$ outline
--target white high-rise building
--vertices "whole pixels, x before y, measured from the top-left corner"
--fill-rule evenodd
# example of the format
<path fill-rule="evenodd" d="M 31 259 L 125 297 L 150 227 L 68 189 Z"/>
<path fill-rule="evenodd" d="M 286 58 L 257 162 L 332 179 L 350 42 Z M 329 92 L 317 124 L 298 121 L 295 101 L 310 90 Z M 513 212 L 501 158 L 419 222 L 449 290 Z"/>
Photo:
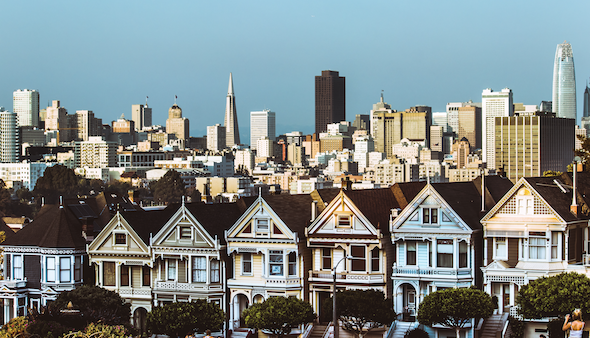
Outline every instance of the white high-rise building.
<path fill-rule="evenodd" d="M 450 102 L 452 103 L 447 103 L 446 107 L 448 131 L 452 131 L 453 132 L 458 133 L 459 128 L 458 115 L 458 109 L 463 106 L 463 102 Z"/>
<path fill-rule="evenodd" d="M 17 114 L 12 112 L 5 111 L 4 107 L 0 107 L 0 163 L 14 163 L 18 161 L 19 152 L 18 135 L 18 131 Z"/>
<path fill-rule="evenodd" d="M 39 93 L 35 90 L 30 90 L 26 89 L 22 90 L 19 89 L 13 92 L 13 112 L 17 114 L 18 118 L 18 126 L 27 126 L 38 127 L 39 123 Z"/>
<path fill-rule="evenodd" d="M 147 99 L 145 105 L 140 104 L 136 104 L 132 105 L 132 119 L 135 123 L 136 130 L 140 131 L 147 127 L 152 126 L 152 108 L 149 108 L 147 104 Z"/>
<path fill-rule="evenodd" d="M 92 168 L 100 168 L 115 167 L 117 163 L 117 148 L 118 146 L 116 142 L 105 141 L 103 137 L 99 136 L 90 136 L 87 141 L 81 141 L 75 143 L 74 161 L 77 168 L 87 167 Z"/>
<path fill-rule="evenodd" d="M 448 128 L 448 116 L 447 112 L 433 112 L 432 115 L 432 124 L 438 126 L 442 126 L 444 132 L 447 132 Z"/>
<path fill-rule="evenodd" d="M 274 141 L 266 137 L 263 138 L 258 140 L 257 143 L 257 156 L 260 157 L 272 157 L 274 154 Z"/>
<path fill-rule="evenodd" d="M 223 150 L 226 146 L 226 128 L 217 123 L 216 125 L 207 127 L 207 149 L 214 151 L 219 151 Z"/>
<path fill-rule="evenodd" d="M 482 158 L 487 164 L 487 168 L 494 169 L 496 168 L 495 159 L 495 136 L 494 132 L 495 128 L 495 117 L 513 116 L 513 94 L 511 89 L 507 88 L 502 89 L 500 92 L 494 92 L 491 88 L 483 89 L 482 96 Z"/>
<path fill-rule="evenodd" d="M 557 117 L 561 117 L 570 118 L 575 120 L 577 116 L 576 93 L 575 73 L 573 53 L 571 45 L 565 41 L 563 43 L 558 45 L 557 48 L 555 57 L 553 78 L 552 111 L 555 112 Z"/>
<path fill-rule="evenodd" d="M 250 114 L 250 144 L 252 149 L 256 149 L 258 140 L 266 137 L 271 140 L 274 141 L 276 137 L 276 126 L 275 113 L 268 110 L 261 111 L 252 111 Z"/>

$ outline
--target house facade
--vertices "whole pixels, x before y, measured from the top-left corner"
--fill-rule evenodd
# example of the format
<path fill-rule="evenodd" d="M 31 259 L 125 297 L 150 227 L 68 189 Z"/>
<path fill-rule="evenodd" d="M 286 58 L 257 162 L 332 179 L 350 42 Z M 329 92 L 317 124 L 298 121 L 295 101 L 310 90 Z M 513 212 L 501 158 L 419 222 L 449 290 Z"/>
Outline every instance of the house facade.
<path fill-rule="evenodd" d="M 309 224 L 312 199 L 309 195 L 275 195 L 253 198 L 244 198 L 240 202 L 245 210 L 239 219 L 224 233 L 227 244 L 227 253 L 231 261 L 231 277 L 227 282 L 229 302 L 230 329 L 235 329 L 245 325 L 241 320 L 241 312 L 252 304 L 262 302 L 272 296 L 295 297 L 306 300 L 306 273 L 305 262 L 310 260 L 305 244 L 304 233 L 306 225 Z"/>

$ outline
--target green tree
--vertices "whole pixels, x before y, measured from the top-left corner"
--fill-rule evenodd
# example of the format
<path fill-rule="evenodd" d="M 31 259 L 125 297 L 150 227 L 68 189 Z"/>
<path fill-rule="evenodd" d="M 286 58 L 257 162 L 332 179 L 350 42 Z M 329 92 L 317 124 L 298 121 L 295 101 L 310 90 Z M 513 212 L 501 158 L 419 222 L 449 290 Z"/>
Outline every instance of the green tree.
<path fill-rule="evenodd" d="M 147 325 L 150 332 L 157 334 L 165 334 L 171 337 L 181 337 L 198 332 L 203 332 L 208 329 L 213 331 L 217 331 L 221 329 L 224 321 L 224 314 L 220 307 L 216 304 L 203 299 L 198 299 L 191 302 L 177 302 L 155 307 L 147 316 Z"/>
<path fill-rule="evenodd" d="M 357 336 L 362 338 L 370 330 L 383 325 L 389 324 L 394 320 L 395 316 L 390 299 L 386 299 L 384 293 L 378 290 L 346 290 L 338 292 L 336 296 L 337 308 L 337 314 L 342 324 L 344 330 L 355 333 Z M 333 299 L 328 299 L 325 303 L 323 308 L 325 313 L 332 313 L 332 309 Z"/>
<path fill-rule="evenodd" d="M 5 182 L 1 179 L 0 180 L 0 211 L 3 215 L 7 215 L 10 214 L 10 206 L 12 202 L 11 195 L 10 191 L 6 188 L 6 186 Z"/>
<path fill-rule="evenodd" d="M 420 324 L 431 326 L 434 324 L 438 324 L 446 326 L 455 330 L 457 338 L 459 338 L 461 329 L 474 318 L 487 318 L 493 314 L 494 306 L 490 295 L 480 290 L 472 288 L 454 288 L 437 291 L 425 296 L 419 306 L 417 318 Z"/>
<path fill-rule="evenodd" d="M 61 293 L 58 297 L 55 302 L 51 304 L 53 308 L 51 312 L 56 313 L 60 310 L 65 309 L 70 301 L 75 309 L 80 310 L 81 316 L 83 323 L 77 325 L 71 321 L 61 324 L 74 324 L 73 327 L 82 328 L 92 322 L 96 323 L 100 322 L 108 325 L 127 324 L 130 320 L 130 304 L 125 302 L 118 293 L 93 285 L 83 285 L 73 290 Z"/>
<path fill-rule="evenodd" d="M 581 158 L 581 162 L 583 165 L 584 171 L 590 171 L 590 138 L 587 138 L 582 135 L 578 135 L 577 137 L 581 142 L 581 149 L 575 150 L 574 151 L 575 156 L 579 156 Z M 568 171 L 571 171 L 569 170 L 569 166 L 568 165 Z"/>
<path fill-rule="evenodd" d="M 46 203 L 57 203 L 60 196 L 67 198 L 76 196 L 80 193 L 81 189 L 85 184 L 86 180 L 76 175 L 74 171 L 62 165 L 56 165 L 46 169 L 42 177 L 37 180 L 35 187 L 33 191 L 34 195 L 38 197 L 46 197 Z"/>
<path fill-rule="evenodd" d="M 576 308 L 580 308 L 583 313 L 589 313 L 590 309 L 590 279 L 584 275 L 574 272 L 564 273 L 549 277 L 542 277 L 532 281 L 522 287 L 519 291 L 516 302 L 519 307 L 519 314 L 528 319 L 535 319 L 547 317 L 555 317 L 562 316 L 572 311 Z"/>
<path fill-rule="evenodd" d="M 313 321 L 316 317 L 311 306 L 308 302 L 299 299 L 295 297 L 271 297 L 261 303 L 256 303 L 249 308 L 243 311 L 243 315 L 246 325 L 251 328 L 267 330 L 278 337 L 282 337 L 290 333 L 291 329 L 303 324 Z"/>
<path fill-rule="evenodd" d="M 186 195 L 186 191 L 185 186 L 180 173 L 174 170 L 169 170 L 160 180 L 153 182 L 150 185 L 154 198 L 155 203 L 156 202 L 168 204 L 171 203 L 177 203 L 181 201 L 182 197 Z"/>

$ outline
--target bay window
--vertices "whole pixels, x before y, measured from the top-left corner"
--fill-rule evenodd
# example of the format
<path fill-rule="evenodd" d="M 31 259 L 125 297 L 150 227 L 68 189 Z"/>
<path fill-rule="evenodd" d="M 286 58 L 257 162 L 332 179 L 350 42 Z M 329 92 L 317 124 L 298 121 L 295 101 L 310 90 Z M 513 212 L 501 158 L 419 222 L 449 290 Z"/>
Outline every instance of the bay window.
<path fill-rule="evenodd" d="M 270 270 L 269 268 L 270 275 L 275 276 L 283 276 L 283 254 L 282 250 L 270 250 L 269 253 L 269 260 Z"/>
<path fill-rule="evenodd" d="M 366 271 L 366 253 L 365 251 L 366 247 L 364 246 L 352 245 L 351 248 L 351 270 L 354 271 Z"/>
<path fill-rule="evenodd" d="M 406 265 L 416 265 L 416 258 L 417 254 L 416 247 L 416 242 L 414 241 L 409 241 L 407 242 L 406 243 Z"/>
<path fill-rule="evenodd" d="M 193 257 L 192 264 L 192 282 L 196 283 L 199 282 L 203 283 L 206 282 L 206 275 L 207 271 L 206 264 L 206 257 Z"/>
<path fill-rule="evenodd" d="M 56 281 L 55 264 L 55 257 L 47 257 L 46 260 L 46 281 L 49 282 L 54 282 Z"/>
<path fill-rule="evenodd" d="M 18 280 L 24 279 L 23 278 L 23 256 L 19 255 L 13 255 L 13 279 Z"/>
<path fill-rule="evenodd" d="M 220 282 L 220 261 L 216 259 L 213 259 L 211 262 L 210 281 L 212 283 L 216 283 Z"/>
<path fill-rule="evenodd" d="M 437 239 L 437 267 L 452 268 L 453 266 L 453 251 L 454 253 L 453 240 L 451 239 Z"/>
<path fill-rule="evenodd" d="M 71 282 L 71 258 L 69 257 L 60 257 L 60 282 Z"/>
<path fill-rule="evenodd" d="M 546 259 L 546 246 L 547 240 L 545 232 L 529 232 L 529 259 L 537 259 L 541 260 Z"/>
<path fill-rule="evenodd" d="M 297 275 L 297 256 L 295 252 L 290 252 L 288 256 L 288 266 L 289 270 L 288 272 L 289 276 L 293 276 Z"/>

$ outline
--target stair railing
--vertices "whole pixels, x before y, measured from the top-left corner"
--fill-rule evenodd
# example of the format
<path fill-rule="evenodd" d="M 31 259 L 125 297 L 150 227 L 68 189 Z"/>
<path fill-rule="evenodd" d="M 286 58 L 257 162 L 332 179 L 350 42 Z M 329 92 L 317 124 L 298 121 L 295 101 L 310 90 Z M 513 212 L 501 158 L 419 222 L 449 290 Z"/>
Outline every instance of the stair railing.
<path fill-rule="evenodd" d="M 308 323 L 305 327 L 305 328 L 301 336 L 299 337 L 304 338 L 308 338 L 312 331 L 314 326 L 313 323 Z"/>
<path fill-rule="evenodd" d="M 389 328 L 384 335 L 384 338 L 391 338 L 395 329 L 397 324 L 397 320 L 394 320 L 391 324 Z"/>

